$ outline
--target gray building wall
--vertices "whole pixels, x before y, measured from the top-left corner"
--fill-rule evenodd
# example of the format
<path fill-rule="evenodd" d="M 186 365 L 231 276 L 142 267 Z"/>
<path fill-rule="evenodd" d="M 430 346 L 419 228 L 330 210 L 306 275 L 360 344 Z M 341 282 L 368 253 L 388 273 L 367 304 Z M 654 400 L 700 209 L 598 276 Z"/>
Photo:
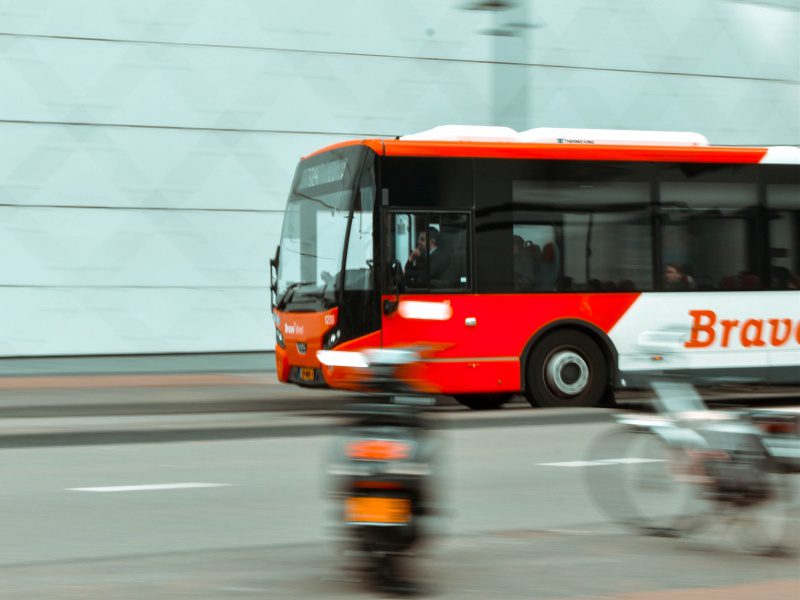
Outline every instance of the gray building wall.
<path fill-rule="evenodd" d="M 268 314 L 267 265 L 277 243 L 288 186 L 298 157 L 324 145 L 354 137 L 398 135 L 449 123 L 506 125 L 519 129 L 547 126 L 699 131 L 716 144 L 800 144 L 800 0 L 544 0 L 488 3 L 477 0 L 293 0 L 0 0 L 0 256 L 0 356 L 263 350 L 273 347 L 273 328 Z"/>

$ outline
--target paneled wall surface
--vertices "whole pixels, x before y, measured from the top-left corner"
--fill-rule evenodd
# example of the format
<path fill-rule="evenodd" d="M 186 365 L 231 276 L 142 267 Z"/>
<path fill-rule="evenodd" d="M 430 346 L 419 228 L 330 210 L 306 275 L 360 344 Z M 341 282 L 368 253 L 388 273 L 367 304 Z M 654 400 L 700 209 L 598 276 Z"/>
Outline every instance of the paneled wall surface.
<path fill-rule="evenodd" d="M 0 0 L 0 251 L 5 260 L 0 263 L 0 356 L 266 350 L 273 346 L 273 330 L 268 311 L 267 266 L 277 244 L 286 195 L 298 156 L 327 144 L 354 137 L 398 135 L 448 123 L 508 125 L 519 129 L 541 126 L 594 127 L 699 131 L 720 144 L 800 144 L 800 0 L 510 0 L 488 3 L 477 0 L 331 0 Z"/>

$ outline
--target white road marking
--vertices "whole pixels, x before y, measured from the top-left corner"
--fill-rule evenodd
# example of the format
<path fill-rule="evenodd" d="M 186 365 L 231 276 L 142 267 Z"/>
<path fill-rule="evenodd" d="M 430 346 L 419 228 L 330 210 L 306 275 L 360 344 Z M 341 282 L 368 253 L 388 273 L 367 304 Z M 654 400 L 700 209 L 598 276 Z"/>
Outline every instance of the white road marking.
<path fill-rule="evenodd" d="M 222 487 L 233 485 L 226 483 L 214 483 L 189 482 L 185 483 L 157 484 L 117 486 L 86 487 L 82 488 L 66 488 L 70 491 L 95 492 L 99 492 L 103 493 L 112 492 L 147 491 L 199 488 Z"/>
<path fill-rule="evenodd" d="M 569 467 L 585 467 L 604 466 L 616 464 L 633 464 L 659 462 L 665 462 L 665 459 L 652 459 L 631 457 L 629 458 L 624 458 L 608 459 L 584 461 L 552 462 L 554 463 L 538 463 L 538 466 Z"/>
<path fill-rule="evenodd" d="M 634 464 L 642 463 L 665 462 L 668 460 L 664 459 L 653 459 L 643 458 L 629 457 L 631 458 L 609 459 L 599 460 L 595 462 L 607 464 Z"/>
<path fill-rule="evenodd" d="M 559 534 L 570 535 L 590 536 L 591 535 L 603 535 L 603 531 L 581 530 L 559 529 L 549 529 L 545 531 Z"/>

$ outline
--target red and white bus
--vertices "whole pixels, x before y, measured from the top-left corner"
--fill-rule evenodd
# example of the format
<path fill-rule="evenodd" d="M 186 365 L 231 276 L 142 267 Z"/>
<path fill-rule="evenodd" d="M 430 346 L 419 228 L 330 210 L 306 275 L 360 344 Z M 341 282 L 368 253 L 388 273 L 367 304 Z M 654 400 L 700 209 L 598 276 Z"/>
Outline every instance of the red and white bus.
<path fill-rule="evenodd" d="M 638 131 L 533 129 L 521 133 L 502 127 L 446 126 L 396 139 L 362 139 L 333 145 L 304 158 L 297 169 L 286 209 L 280 245 L 272 266 L 277 373 L 281 381 L 305 385 L 345 387 L 345 369 L 320 365 L 315 352 L 322 349 L 351 350 L 412 345 L 424 340 L 442 349 L 425 363 L 426 379 L 438 390 L 473 408 L 498 407 L 515 393 L 524 393 L 534 406 L 598 405 L 617 389 L 640 385 L 641 374 L 659 369 L 778 383 L 800 383 L 800 147 L 711 147 L 700 134 Z M 448 319 L 435 321 L 405 318 L 402 306 L 412 300 L 447 306 Z"/>

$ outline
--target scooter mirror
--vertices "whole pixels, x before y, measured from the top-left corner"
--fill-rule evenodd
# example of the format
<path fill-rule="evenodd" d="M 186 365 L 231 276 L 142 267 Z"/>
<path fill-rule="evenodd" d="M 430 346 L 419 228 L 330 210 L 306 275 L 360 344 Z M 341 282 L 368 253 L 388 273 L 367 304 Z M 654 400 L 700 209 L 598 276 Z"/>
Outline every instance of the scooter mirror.
<path fill-rule="evenodd" d="M 435 397 L 425 396 L 412 396 L 396 395 L 392 397 L 392 403 L 394 404 L 408 406 L 433 406 L 437 403 Z"/>

